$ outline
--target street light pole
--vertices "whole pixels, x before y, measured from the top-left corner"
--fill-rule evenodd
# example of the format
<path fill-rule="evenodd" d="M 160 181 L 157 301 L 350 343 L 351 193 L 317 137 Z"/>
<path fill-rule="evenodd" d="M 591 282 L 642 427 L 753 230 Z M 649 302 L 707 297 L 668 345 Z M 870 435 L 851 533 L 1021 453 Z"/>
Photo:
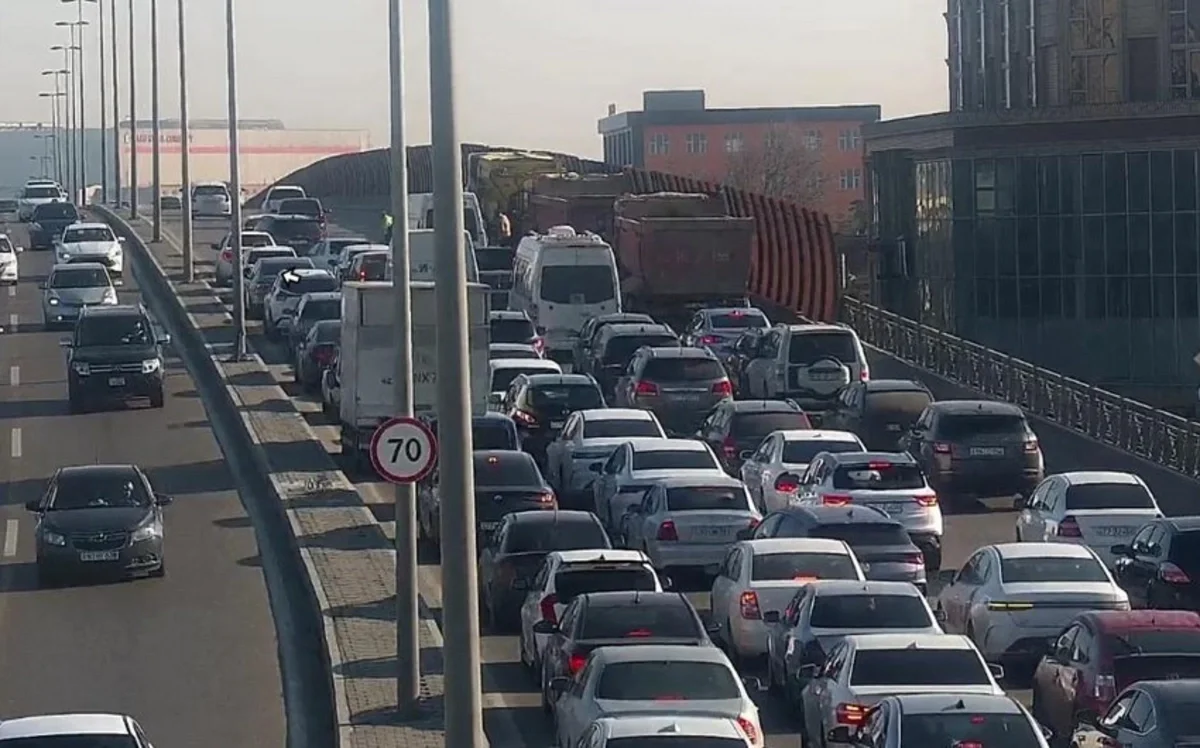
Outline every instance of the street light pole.
<path fill-rule="evenodd" d="M 75 99 L 73 95 L 72 54 L 70 45 L 53 45 L 50 50 L 57 51 L 62 51 L 64 55 L 63 75 L 64 79 L 63 92 L 65 115 L 65 134 L 64 155 L 66 159 L 66 167 L 67 189 L 74 196 L 77 181 L 75 151 L 76 140 L 74 135 L 75 121 Z"/>
<path fill-rule="evenodd" d="M 194 279 L 194 262 L 190 162 L 188 95 L 185 12 L 184 0 L 178 0 L 177 9 L 180 100 L 181 175 L 182 239 L 183 266 L 185 281 L 191 283 Z"/>
<path fill-rule="evenodd" d="M 387 0 L 389 12 L 389 31 L 391 200 L 393 273 L 395 336 L 395 352 L 393 384 L 394 414 L 405 417 L 414 416 L 413 387 L 413 353 L 408 218 L 403 57 L 402 0 Z M 420 684 L 419 608 L 415 486 L 410 483 L 395 484 L 396 550 L 396 582 L 397 708 L 400 713 L 410 712 L 418 703 Z"/>
<path fill-rule="evenodd" d="M 51 99 L 51 126 L 53 134 L 53 150 L 52 154 L 53 168 L 56 180 L 60 185 L 63 183 L 62 164 L 60 153 L 62 137 L 60 119 L 58 109 L 58 99 L 60 95 L 58 89 L 56 80 L 56 90 L 52 92 L 40 92 L 38 97 Z"/>
<path fill-rule="evenodd" d="M 105 17 L 103 4 L 98 4 L 98 13 L 99 82 L 100 94 L 100 166 L 101 188 L 101 202 L 105 204 L 109 203 L 108 180 L 107 133 L 107 96 L 106 73 L 105 34 Z"/>
<path fill-rule="evenodd" d="M 159 28 L 158 17 L 158 0 L 150 0 L 151 48 L 151 89 L 152 149 L 152 207 L 153 225 L 152 242 L 162 242 L 161 168 L 161 133 L 159 91 L 159 62 L 158 39 Z"/>
<path fill-rule="evenodd" d="M 120 97 L 118 51 L 118 35 L 117 0 L 111 0 L 111 51 L 112 99 L 112 118 L 113 126 L 111 143 L 112 153 L 112 176 L 114 197 L 112 203 L 115 207 L 120 208 L 122 185 L 120 147 Z M 103 5 L 100 12 L 103 14 Z"/>
<path fill-rule="evenodd" d="M 136 78 L 135 7 L 134 0 L 128 0 L 129 26 L 129 111 L 130 133 L 130 212 L 131 220 L 139 219 L 139 202 L 138 197 L 139 183 L 138 164 L 139 156 L 138 143 L 136 93 Z"/>
<path fill-rule="evenodd" d="M 233 277 L 235 344 L 231 360 L 240 361 L 247 356 L 247 346 L 243 263 L 242 231 L 240 157 L 238 118 L 236 50 L 234 0 L 226 0 L 227 91 L 229 156 L 230 160 L 231 222 L 230 232 L 233 254 Z"/>
<path fill-rule="evenodd" d="M 477 570 L 473 468 L 468 337 L 470 321 L 467 304 L 461 155 L 455 119 L 452 17 L 452 0 L 428 0 L 432 147 L 434 204 L 437 329 L 437 392 L 440 457 L 440 494 L 444 505 L 440 516 L 443 577 L 443 627 L 445 640 L 453 644 L 444 650 L 445 696 L 445 743 L 456 748 L 482 748 L 488 744 L 483 731 Z"/>

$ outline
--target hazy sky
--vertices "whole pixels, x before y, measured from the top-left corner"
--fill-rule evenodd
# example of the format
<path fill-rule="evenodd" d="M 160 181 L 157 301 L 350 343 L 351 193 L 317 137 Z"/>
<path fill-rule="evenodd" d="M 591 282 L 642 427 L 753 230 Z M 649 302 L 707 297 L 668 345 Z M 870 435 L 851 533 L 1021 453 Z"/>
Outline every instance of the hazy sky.
<path fill-rule="evenodd" d="M 620 110 L 640 108 L 643 89 L 705 88 L 709 107 L 739 107 L 879 103 L 886 119 L 946 108 L 945 0 L 455 0 L 458 131 L 463 140 L 502 145 L 541 147 L 594 156 L 602 151 L 595 124 L 611 102 Z M 239 97 L 242 118 L 281 118 L 291 128 L 367 128 L 378 146 L 387 138 L 388 76 L 386 0 L 237 0 Z M 75 7 L 52 0 L 0 0 L 0 121 L 49 119 L 47 102 L 36 95 L 51 79 L 39 76 L 43 69 L 61 66 L 61 55 L 47 48 L 66 39 L 67 29 L 53 27 L 53 21 L 75 17 Z M 194 118 L 225 117 L 224 1 L 187 0 L 191 114 Z M 424 0 L 404 0 L 409 142 L 429 141 L 427 20 Z M 176 117 L 178 97 L 175 0 L 160 0 L 161 116 Z M 139 116 L 149 117 L 149 0 L 134 0 L 138 16 Z M 89 124 L 98 123 L 95 5 L 84 6 L 93 25 L 88 29 Z M 121 78 L 127 80 L 127 0 L 119 0 Z M 122 117 L 127 116 L 127 94 L 122 94 Z"/>

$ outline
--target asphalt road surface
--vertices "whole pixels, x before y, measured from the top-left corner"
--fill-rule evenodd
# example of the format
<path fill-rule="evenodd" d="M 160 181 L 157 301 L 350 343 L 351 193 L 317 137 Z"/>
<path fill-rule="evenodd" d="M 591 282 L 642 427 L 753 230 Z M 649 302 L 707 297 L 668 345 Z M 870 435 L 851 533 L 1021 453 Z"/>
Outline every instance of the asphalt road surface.
<path fill-rule="evenodd" d="M 19 256 L 21 279 L 16 286 L 0 287 L 0 471 L 3 482 L 0 510 L 0 717 L 68 711 L 111 711 L 128 713 L 140 721 L 153 743 L 174 748 L 255 748 L 285 745 L 284 713 L 275 635 L 254 535 L 191 379 L 178 359 L 168 354 L 166 407 L 154 410 L 140 404 L 82 415 L 68 414 L 64 354 L 58 342 L 69 333 L 44 331 L 39 287 L 53 263 L 50 251 L 27 251 Z M 22 505 L 40 496 L 47 478 L 61 465 L 136 462 L 147 472 L 157 490 L 176 499 L 166 510 L 165 548 L 168 570 L 166 578 L 37 589 L 32 518 Z M 127 271 L 120 293 L 122 303 L 139 303 L 137 284 Z M 0 224 L 19 246 L 28 246 L 24 226 Z"/>
<path fill-rule="evenodd" d="M 535 683 L 518 662 L 517 637 L 489 635 L 485 630 L 482 642 L 485 724 L 492 745 L 553 745 L 553 731 L 549 720 L 541 712 Z M 1047 474 L 1086 469 L 1123 470 L 1141 475 L 1154 493 L 1168 515 L 1200 513 L 1193 505 L 1200 500 L 1199 484 L 1180 475 L 1047 423 L 1033 422 L 1045 455 Z M 944 545 L 944 577 L 949 576 L 975 550 L 986 544 L 1014 540 L 1016 514 L 1010 501 L 985 501 L 947 517 Z M 893 358 L 871 352 L 869 356 L 872 375 L 877 378 L 919 379 L 940 399 L 974 399 L 976 394 L 912 368 Z M 770 748 L 797 747 L 801 744 L 794 721 L 778 702 L 764 695 L 758 699 Z M 390 485 L 366 475 L 347 473 L 390 534 L 394 518 Z M 330 451 L 337 454 L 337 428 L 321 415 L 319 400 L 305 395 L 292 385 L 284 385 Z M 220 240 L 227 230 L 223 222 L 198 222 L 195 237 L 199 277 L 210 277 L 215 254 L 209 245 Z M 257 325 L 252 323 L 251 343 L 281 378 L 290 381 L 290 367 L 282 347 L 263 338 Z M 425 553 L 421 570 L 422 594 L 436 613 L 440 605 L 440 568 Z M 697 588 L 688 594 L 703 614 L 709 608 L 708 591 Z M 1017 684 L 1010 693 L 1028 703 L 1029 692 Z M 166 232 L 178 237 L 181 232 L 177 221 L 167 221 Z M 227 302 L 232 298 L 227 290 L 214 291 Z M 331 233 L 348 234 L 335 226 Z"/>

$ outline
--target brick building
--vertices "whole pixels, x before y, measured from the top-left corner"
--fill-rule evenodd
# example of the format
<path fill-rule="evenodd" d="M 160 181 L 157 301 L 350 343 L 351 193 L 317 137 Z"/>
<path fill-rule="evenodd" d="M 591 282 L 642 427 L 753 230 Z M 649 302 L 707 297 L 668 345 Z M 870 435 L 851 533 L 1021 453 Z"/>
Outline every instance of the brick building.
<path fill-rule="evenodd" d="M 847 216 L 855 202 L 864 199 L 864 171 L 861 126 L 880 120 L 881 108 L 877 105 L 771 108 L 706 108 L 704 90 L 644 91 L 643 110 L 617 113 L 614 106 L 598 123 L 598 133 L 603 137 L 604 161 L 720 182 L 727 177 L 730 159 L 754 144 L 761 144 L 780 127 L 794 128 L 797 136 L 816 155 L 823 196 L 822 204 L 809 206 L 829 213 L 835 222 Z"/>

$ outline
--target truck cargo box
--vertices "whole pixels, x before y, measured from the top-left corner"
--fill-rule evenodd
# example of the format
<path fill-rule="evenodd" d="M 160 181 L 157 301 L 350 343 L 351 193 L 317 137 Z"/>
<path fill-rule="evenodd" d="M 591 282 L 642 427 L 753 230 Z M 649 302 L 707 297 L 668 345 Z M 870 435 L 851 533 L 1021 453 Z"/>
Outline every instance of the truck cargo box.
<path fill-rule="evenodd" d="M 629 190 L 629 179 L 623 174 L 588 175 L 568 174 L 564 175 L 544 175 L 536 179 L 533 192 L 528 196 L 527 223 L 521 230 L 544 232 L 553 226 L 568 225 L 579 231 L 590 231 L 612 241 L 614 202 Z"/>

